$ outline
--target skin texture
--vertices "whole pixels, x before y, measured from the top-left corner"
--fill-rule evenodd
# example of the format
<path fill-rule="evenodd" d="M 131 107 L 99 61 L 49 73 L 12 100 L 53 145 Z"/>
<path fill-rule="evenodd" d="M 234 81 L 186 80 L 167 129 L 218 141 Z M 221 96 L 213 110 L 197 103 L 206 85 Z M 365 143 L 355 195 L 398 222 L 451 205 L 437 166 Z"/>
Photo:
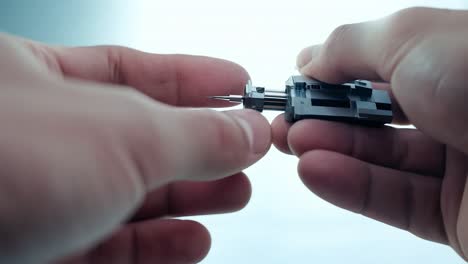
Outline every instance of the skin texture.
<path fill-rule="evenodd" d="M 396 104 L 395 109 L 397 123 L 414 125 L 417 129 L 369 128 L 316 120 L 301 121 L 290 127 L 280 115 L 272 124 L 274 143 L 281 151 L 299 156 L 298 170 L 301 178 L 308 188 L 324 199 L 338 206 L 406 230 L 422 238 L 449 245 L 466 260 L 468 255 L 468 197 L 466 181 L 468 164 L 468 90 L 466 86 L 468 79 L 468 42 L 467 38 L 468 12 L 422 8 L 410 8 L 376 21 L 341 26 L 334 31 L 324 44 L 308 47 L 301 51 L 297 60 L 301 73 L 326 82 L 338 83 L 355 79 L 369 79 L 375 81 L 378 88 L 389 90 Z"/>
<path fill-rule="evenodd" d="M 251 190 L 249 180 L 241 171 L 261 158 L 270 149 L 271 129 L 266 119 L 256 112 L 243 110 L 222 112 L 205 109 L 192 110 L 186 107 L 207 107 L 226 106 L 219 102 L 207 99 L 207 95 L 241 93 L 248 76 L 244 69 L 231 62 L 206 57 L 150 54 L 120 47 L 97 47 L 75 48 L 53 47 L 0 34 L 0 120 L 2 127 L 0 138 L 0 263 L 195 263 L 204 258 L 210 247 L 211 240 L 208 232 L 200 223 L 173 219 L 167 217 L 231 212 L 243 208 L 250 198 Z"/>

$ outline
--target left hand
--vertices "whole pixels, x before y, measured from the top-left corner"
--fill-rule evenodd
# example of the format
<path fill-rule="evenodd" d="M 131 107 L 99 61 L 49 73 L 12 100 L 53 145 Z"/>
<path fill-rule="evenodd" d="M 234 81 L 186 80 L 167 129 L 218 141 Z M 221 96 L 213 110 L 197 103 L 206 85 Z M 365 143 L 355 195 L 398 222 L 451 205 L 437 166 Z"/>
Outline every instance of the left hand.
<path fill-rule="evenodd" d="M 270 145 L 270 125 L 259 113 L 244 110 L 222 112 L 203 109 L 191 110 L 182 107 L 207 107 L 226 106 L 225 102 L 210 100 L 209 95 L 240 93 L 249 77 L 243 68 L 231 62 L 199 56 L 149 54 L 122 47 L 98 47 L 76 48 L 53 47 L 0 34 L 0 119 L 2 126 L 0 137 L 0 263 L 39 263 L 59 259 L 63 263 L 194 263 L 204 258 L 210 247 L 210 236 L 205 227 L 193 221 L 170 219 L 165 217 L 221 213 L 235 211 L 244 207 L 250 198 L 251 190 L 248 178 L 241 171 L 254 163 L 266 153 Z"/>

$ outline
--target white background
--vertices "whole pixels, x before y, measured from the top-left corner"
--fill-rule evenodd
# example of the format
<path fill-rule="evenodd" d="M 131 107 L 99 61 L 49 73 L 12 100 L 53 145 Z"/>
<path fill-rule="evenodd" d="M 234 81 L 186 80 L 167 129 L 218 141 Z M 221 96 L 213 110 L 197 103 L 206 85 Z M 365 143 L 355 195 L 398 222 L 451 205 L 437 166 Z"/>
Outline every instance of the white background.
<path fill-rule="evenodd" d="M 466 1 L 447 0 L 443 1 L 402 0 L 384 1 L 346 0 L 308 1 L 295 0 L 283 1 L 238 0 L 234 1 L 152 1 L 148 0 L 122 1 L 0 1 L 0 29 L 47 42 L 73 45 L 118 44 L 158 53 L 187 53 L 214 56 L 232 60 L 242 65 L 249 71 L 255 85 L 281 89 L 285 80 L 295 72 L 295 58 L 300 49 L 311 44 L 323 42 L 328 34 L 338 25 L 378 18 L 405 7 L 419 5 L 458 8 L 468 7 Z M 247 170 L 253 185 L 253 195 L 250 203 L 242 212 L 224 215 L 193 217 L 206 225 L 211 232 L 213 241 L 212 250 L 203 263 L 378 263 L 463 263 L 461 259 L 448 247 L 424 241 L 405 232 L 337 208 L 321 200 L 308 191 L 301 183 L 296 172 L 297 159 L 280 153 L 274 147 L 264 159 Z M 272 119 L 275 113 L 269 113 L 267 118 Z"/>

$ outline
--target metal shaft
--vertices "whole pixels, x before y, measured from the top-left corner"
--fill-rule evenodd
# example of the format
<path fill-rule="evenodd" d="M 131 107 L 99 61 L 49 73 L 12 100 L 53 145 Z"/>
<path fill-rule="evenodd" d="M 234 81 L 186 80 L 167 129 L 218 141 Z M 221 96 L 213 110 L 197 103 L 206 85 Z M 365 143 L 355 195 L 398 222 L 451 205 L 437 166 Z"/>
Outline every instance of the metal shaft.
<path fill-rule="evenodd" d="M 239 95 L 219 96 L 211 96 L 210 98 L 214 99 L 227 101 L 235 103 L 243 103 L 245 108 L 249 108 L 256 109 L 255 106 L 262 105 L 261 109 L 256 110 L 269 110 L 284 111 L 286 106 L 287 100 L 287 95 L 282 92 L 270 91 L 266 91 L 260 96 L 249 96 L 248 94 L 243 96 Z"/>
<path fill-rule="evenodd" d="M 265 91 L 264 102 L 263 110 L 269 110 L 284 111 L 286 106 L 287 100 L 287 96 L 285 93 L 279 92 Z"/>

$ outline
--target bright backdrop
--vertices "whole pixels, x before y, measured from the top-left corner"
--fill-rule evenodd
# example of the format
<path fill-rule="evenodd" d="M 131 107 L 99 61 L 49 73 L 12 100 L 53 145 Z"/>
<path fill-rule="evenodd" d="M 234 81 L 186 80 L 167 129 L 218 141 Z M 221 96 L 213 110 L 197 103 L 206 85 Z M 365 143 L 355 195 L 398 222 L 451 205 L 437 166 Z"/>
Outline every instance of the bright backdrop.
<path fill-rule="evenodd" d="M 64 1 L 45 0 L 41 1 L 4 1 L 0 2 L 0 30 L 9 32 L 51 43 L 71 45 L 117 44 L 159 53 L 187 53 L 214 56 L 232 60 L 242 65 L 249 71 L 255 85 L 281 89 L 286 78 L 295 73 L 295 55 L 305 45 L 323 42 L 328 34 L 338 25 L 378 18 L 405 7 L 418 5 L 457 8 L 468 8 L 468 1 L 454 0 L 395 0 L 391 1 L 375 0 L 345 0 L 309 1 L 295 0 L 282 1 L 248 0 L 224 1 L 215 0 L 183 1 L 140 0 Z M 308 191 L 301 183 L 296 172 L 296 158 L 283 155 L 273 148 L 264 159 L 247 170 L 253 185 L 253 195 L 250 203 L 243 211 L 232 214 L 196 217 L 191 218 L 204 223 L 211 232 L 213 241 L 212 250 L 203 263 L 239 264 L 244 263 L 357 263 L 363 264 L 410 263 L 464 263 L 449 247 L 421 240 L 408 233 L 342 210 L 323 201 Z M 267 117 L 271 120 L 276 113 L 268 113 Z"/>

